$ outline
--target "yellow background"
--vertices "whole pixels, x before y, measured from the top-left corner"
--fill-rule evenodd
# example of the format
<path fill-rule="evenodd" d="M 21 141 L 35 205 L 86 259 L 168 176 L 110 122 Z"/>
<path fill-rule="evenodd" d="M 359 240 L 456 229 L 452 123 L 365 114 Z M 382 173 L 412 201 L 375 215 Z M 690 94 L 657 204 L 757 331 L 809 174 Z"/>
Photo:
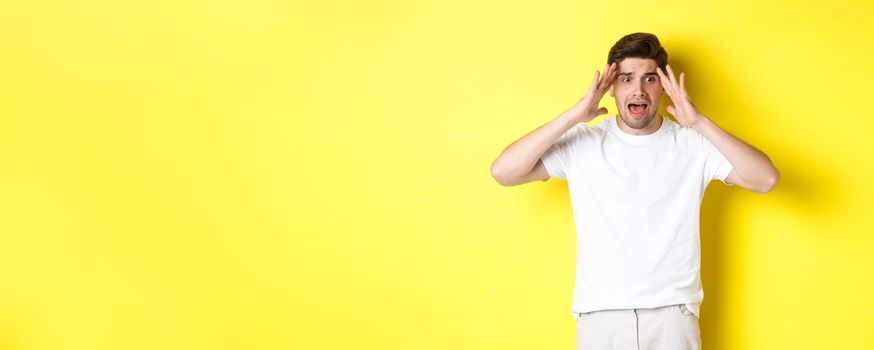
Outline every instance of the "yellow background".
<path fill-rule="evenodd" d="M 865 1 L 780 2 L 751 0 L 705 4 L 698 2 L 330 1 L 79 1 L 5 1 L 0 11 L 0 349 L 573 349 L 576 329 L 570 311 L 574 273 L 575 237 L 566 183 L 556 180 L 503 188 L 490 177 L 489 165 L 505 146 L 568 108 L 584 94 L 594 71 L 603 68 L 609 47 L 624 34 L 641 30 L 658 34 L 674 67 L 686 72 L 690 94 L 704 114 L 732 133 L 765 151 L 782 172 L 782 181 L 772 193 L 761 195 L 712 183 L 702 209 L 704 303 L 701 321 L 704 349 L 874 349 L 874 262 L 872 160 L 872 5 Z M 612 98 L 601 101 L 615 114 Z"/>

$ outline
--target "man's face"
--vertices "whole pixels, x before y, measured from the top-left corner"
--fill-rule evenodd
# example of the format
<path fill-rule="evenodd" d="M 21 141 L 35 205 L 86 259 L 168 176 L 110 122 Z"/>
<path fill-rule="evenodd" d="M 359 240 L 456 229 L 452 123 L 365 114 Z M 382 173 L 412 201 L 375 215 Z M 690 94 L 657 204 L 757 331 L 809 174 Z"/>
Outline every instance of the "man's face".
<path fill-rule="evenodd" d="M 652 59 L 632 58 L 624 58 L 618 65 L 617 77 L 610 94 L 615 97 L 617 108 L 624 123 L 633 129 L 642 129 L 648 126 L 651 121 L 658 112 L 660 100 L 664 94 L 664 90 L 656 73 L 657 65 L 656 61 Z"/>

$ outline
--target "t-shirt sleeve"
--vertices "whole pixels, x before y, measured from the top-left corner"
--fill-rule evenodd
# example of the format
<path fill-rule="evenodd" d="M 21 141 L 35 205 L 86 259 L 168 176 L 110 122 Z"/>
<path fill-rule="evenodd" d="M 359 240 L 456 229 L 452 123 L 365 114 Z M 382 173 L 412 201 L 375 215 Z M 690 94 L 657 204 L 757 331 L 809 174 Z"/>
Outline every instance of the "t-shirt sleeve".
<path fill-rule="evenodd" d="M 566 132 L 555 142 L 550 147 L 541 157 L 543 164 L 551 178 L 556 177 L 567 181 L 567 172 L 570 167 L 571 155 L 573 150 L 572 148 L 574 141 L 578 134 L 578 126 L 575 126 Z"/>
<path fill-rule="evenodd" d="M 730 186 L 733 185 L 725 182 L 725 180 L 731 172 L 733 168 L 731 164 L 717 148 L 705 137 L 699 134 L 702 140 L 704 159 L 704 172 L 705 178 L 708 182 L 717 179 Z"/>

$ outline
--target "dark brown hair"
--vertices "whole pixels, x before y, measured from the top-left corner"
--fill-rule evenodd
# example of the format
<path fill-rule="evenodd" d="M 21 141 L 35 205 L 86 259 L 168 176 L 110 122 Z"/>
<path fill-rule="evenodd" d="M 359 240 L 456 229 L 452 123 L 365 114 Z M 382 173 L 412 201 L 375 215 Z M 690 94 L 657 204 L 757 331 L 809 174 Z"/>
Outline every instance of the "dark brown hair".
<path fill-rule="evenodd" d="M 608 64 L 617 63 L 617 64 L 626 58 L 636 58 L 651 59 L 655 60 L 658 66 L 664 71 L 667 63 L 667 53 L 660 43 L 658 39 L 654 34 L 638 32 L 626 35 L 616 42 L 610 50 L 608 56 Z"/>

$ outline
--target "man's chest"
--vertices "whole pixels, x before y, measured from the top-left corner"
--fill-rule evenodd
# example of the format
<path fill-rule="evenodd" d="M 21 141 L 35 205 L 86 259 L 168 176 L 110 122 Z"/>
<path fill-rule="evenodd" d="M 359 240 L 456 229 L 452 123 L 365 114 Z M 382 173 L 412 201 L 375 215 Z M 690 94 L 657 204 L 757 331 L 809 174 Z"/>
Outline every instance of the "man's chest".
<path fill-rule="evenodd" d="M 584 152 L 576 153 L 568 180 L 569 185 L 592 196 L 612 201 L 621 201 L 629 204 L 638 201 L 659 202 L 667 200 L 677 195 L 685 194 L 702 186 L 703 164 L 699 158 L 679 145 L 670 143 L 633 147 L 603 143 L 595 147 L 591 147 Z"/>

